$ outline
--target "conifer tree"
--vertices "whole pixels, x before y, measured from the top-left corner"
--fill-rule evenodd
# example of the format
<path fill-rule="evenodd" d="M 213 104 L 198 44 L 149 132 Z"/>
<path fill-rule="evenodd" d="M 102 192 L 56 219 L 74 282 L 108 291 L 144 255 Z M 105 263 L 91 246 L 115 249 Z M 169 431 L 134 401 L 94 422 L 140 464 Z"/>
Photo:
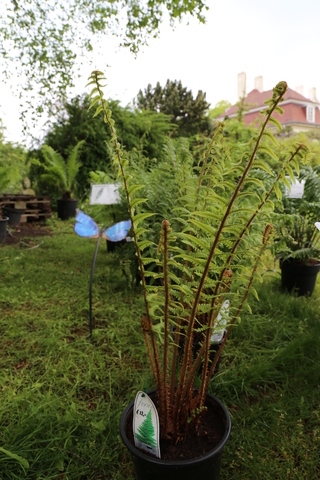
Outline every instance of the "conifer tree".
<path fill-rule="evenodd" d="M 206 100 L 206 93 L 199 90 L 195 99 L 193 96 L 192 91 L 182 86 L 182 82 L 177 80 L 173 81 L 167 80 L 166 84 L 163 88 L 158 81 L 154 88 L 149 84 L 144 91 L 140 90 L 137 96 L 137 104 L 140 109 L 160 112 L 171 116 L 171 122 L 178 126 L 178 135 L 183 136 L 188 136 L 203 133 L 210 128 L 210 122 L 207 113 L 210 105 Z"/>

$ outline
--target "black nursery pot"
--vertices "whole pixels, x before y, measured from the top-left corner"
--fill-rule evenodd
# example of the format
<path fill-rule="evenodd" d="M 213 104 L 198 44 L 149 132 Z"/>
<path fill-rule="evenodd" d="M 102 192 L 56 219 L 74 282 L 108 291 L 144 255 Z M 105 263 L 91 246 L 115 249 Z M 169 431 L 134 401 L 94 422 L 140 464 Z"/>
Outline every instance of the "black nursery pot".
<path fill-rule="evenodd" d="M 215 402 L 219 406 L 226 426 L 224 434 L 218 445 L 211 451 L 199 457 L 188 460 L 175 460 L 177 461 L 164 460 L 150 456 L 137 449 L 129 440 L 126 434 L 127 423 L 132 416 L 132 412 L 134 401 L 131 402 L 122 414 L 120 422 L 120 435 L 123 442 L 129 451 L 133 460 L 136 480 L 196 480 L 202 479 L 209 480 L 220 480 L 220 469 L 222 452 L 229 438 L 231 431 L 231 419 L 228 411 L 221 401 L 210 394 L 206 395 Z"/>
<path fill-rule="evenodd" d="M 17 226 L 20 224 L 21 216 L 24 212 L 24 209 L 17 209 L 10 207 L 5 207 L 3 210 L 4 214 L 8 217 L 8 222 L 10 226 Z"/>
<path fill-rule="evenodd" d="M 296 261 L 280 261 L 281 274 L 282 284 L 283 289 L 289 292 L 295 291 L 300 296 L 310 296 L 314 290 L 318 273 L 320 270 L 320 262 L 316 262 L 308 264 L 304 264 L 300 262 Z"/>
<path fill-rule="evenodd" d="M 5 242 L 6 234 L 7 223 L 9 219 L 7 218 L 9 217 L 0 217 L 0 244 Z"/>
<path fill-rule="evenodd" d="M 57 211 L 58 217 L 62 220 L 66 220 L 70 218 L 74 218 L 76 216 L 76 212 L 78 201 L 77 199 L 67 199 L 59 198 L 61 199 L 57 199 Z"/>

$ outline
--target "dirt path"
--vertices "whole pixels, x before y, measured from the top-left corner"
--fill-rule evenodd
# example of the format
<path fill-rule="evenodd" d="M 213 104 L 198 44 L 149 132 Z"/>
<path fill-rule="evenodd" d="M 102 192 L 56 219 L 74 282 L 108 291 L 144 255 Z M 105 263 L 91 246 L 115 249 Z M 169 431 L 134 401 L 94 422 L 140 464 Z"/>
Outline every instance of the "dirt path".
<path fill-rule="evenodd" d="M 27 223 L 19 225 L 18 227 L 11 227 L 7 231 L 5 242 L 1 245 L 19 244 L 20 240 L 27 244 L 31 242 L 27 238 L 33 237 L 31 238 L 42 236 L 51 236 L 52 234 L 51 230 L 44 225 L 37 223 Z"/>

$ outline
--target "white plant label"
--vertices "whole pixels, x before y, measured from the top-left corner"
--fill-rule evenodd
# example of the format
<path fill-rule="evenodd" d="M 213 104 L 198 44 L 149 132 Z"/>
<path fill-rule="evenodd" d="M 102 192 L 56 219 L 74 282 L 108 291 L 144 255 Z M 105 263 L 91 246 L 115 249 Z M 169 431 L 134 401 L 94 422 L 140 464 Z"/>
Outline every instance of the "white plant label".
<path fill-rule="evenodd" d="M 293 183 L 291 178 L 290 177 L 286 177 L 288 181 L 289 181 L 291 186 L 291 190 L 290 191 L 288 187 L 285 187 L 285 196 L 289 198 L 302 198 L 304 191 L 305 180 L 301 180 L 301 182 L 297 181 L 297 180 Z"/>
<path fill-rule="evenodd" d="M 161 458 L 160 453 L 159 432 L 160 434 L 159 420 L 158 413 L 154 404 L 150 398 L 146 393 L 139 391 L 136 396 L 134 404 L 133 415 L 133 430 L 135 446 L 144 450 L 154 455 L 159 458 Z"/>
<path fill-rule="evenodd" d="M 119 191 L 120 185 L 118 184 L 92 184 L 91 186 L 90 201 L 90 205 L 100 204 L 103 205 L 110 205 L 120 203 L 121 200 Z"/>
<path fill-rule="evenodd" d="M 221 342 L 223 338 L 226 331 L 227 319 L 229 315 L 229 307 L 230 303 L 228 299 L 223 302 L 223 303 L 217 316 L 216 323 L 215 327 L 214 327 L 210 341 L 212 344 L 216 344 Z"/>
<path fill-rule="evenodd" d="M 315 222 L 316 229 L 317 228 L 320 232 L 320 222 Z"/>

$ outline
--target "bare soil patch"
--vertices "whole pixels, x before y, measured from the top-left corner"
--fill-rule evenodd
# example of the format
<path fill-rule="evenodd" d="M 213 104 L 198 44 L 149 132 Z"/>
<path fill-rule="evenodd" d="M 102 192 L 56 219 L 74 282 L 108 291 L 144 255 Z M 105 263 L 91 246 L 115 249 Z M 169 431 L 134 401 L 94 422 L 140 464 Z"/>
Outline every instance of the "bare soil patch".
<path fill-rule="evenodd" d="M 30 238 L 48 236 L 52 236 L 52 231 L 43 224 L 35 223 L 24 223 L 26 224 L 21 224 L 17 227 L 10 227 L 9 231 L 7 230 L 6 238 L 4 243 L 2 245 L 18 244 L 23 241 L 26 244 L 32 244 L 35 242 L 29 240 Z"/>

